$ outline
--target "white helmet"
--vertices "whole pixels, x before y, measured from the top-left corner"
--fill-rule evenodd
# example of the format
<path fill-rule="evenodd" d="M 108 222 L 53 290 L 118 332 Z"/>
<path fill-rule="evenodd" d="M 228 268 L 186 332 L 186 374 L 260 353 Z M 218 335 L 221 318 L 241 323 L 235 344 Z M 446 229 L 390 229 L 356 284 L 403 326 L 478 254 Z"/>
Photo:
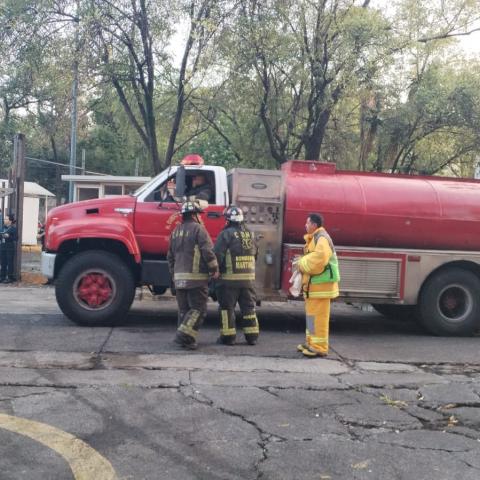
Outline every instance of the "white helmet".
<path fill-rule="evenodd" d="M 244 216 L 242 210 L 238 207 L 231 205 L 225 210 L 224 215 L 227 221 L 232 222 L 238 223 L 242 223 L 244 220 Z"/>
<path fill-rule="evenodd" d="M 181 212 L 182 214 L 191 213 L 199 213 L 203 212 L 203 211 L 200 206 L 196 202 L 188 201 L 182 204 Z"/>

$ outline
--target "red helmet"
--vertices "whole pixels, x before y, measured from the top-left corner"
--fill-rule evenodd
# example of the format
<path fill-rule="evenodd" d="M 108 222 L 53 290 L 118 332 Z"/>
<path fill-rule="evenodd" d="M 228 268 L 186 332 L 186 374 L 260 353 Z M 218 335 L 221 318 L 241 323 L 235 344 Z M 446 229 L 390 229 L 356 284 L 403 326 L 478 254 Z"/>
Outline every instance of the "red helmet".
<path fill-rule="evenodd" d="M 201 165 L 205 164 L 203 159 L 200 155 L 196 154 L 188 154 L 182 159 L 181 164 L 184 165 Z"/>

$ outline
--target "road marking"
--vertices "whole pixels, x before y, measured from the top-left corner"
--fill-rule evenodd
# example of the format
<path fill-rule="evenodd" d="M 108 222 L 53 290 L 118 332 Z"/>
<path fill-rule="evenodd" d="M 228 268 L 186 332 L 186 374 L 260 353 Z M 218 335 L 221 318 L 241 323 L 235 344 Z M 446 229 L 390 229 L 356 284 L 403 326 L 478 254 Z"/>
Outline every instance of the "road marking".
<path fill-rule="evenodd" d="M 46 424 L 22 418 L 4 414 L 0 414 L 0 428 L 26 436 L 46 446 L 61 455 L 69 465 L 72 471 L 75 480 L 90 480 L 94 478 L 97 480 L 114 480 L 117 478 L 114 470 L 110 462 L 100 455 L 97 451 L 81 440 L 66 432 Z"/>

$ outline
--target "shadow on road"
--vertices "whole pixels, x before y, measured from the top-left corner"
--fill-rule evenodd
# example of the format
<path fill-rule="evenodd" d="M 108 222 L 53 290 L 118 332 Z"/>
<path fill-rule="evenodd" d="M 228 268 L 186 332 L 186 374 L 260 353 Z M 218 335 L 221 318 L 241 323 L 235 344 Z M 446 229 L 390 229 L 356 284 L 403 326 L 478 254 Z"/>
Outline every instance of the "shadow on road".
<path fill-rule="evenodd" d="M 409 335 L 413 336 L 426 335 L 422 327 L 414 321 L 396 320 L 385 317 L 376 312 L 367 312 L 351 306 L 337 303 L 332 309 L 331 324 L 331 333 L 338 335 L 349 335 L 354 334 L 360 336 L 371 337 L 377 335 Z M 304 310 L 302 306 L 293 308 L 287 304 L 276 303 L 259 307 L 257 313 L 262 331 L 303 332 L 305 328 Z M 123 327 L 143 327 L 170 326 L 175 327 L 177 311 L 175 305 L 169 302 L 159 302 L 158 309 L 143 310 L 141 304 L 132 310 L 128 317 L 115 325 Z M 209 304 L 208 314 L 203 327 L 218 328 L 219 316 L 215 304 Z M 239 310 L 236 317 L 240 316 Z"/>

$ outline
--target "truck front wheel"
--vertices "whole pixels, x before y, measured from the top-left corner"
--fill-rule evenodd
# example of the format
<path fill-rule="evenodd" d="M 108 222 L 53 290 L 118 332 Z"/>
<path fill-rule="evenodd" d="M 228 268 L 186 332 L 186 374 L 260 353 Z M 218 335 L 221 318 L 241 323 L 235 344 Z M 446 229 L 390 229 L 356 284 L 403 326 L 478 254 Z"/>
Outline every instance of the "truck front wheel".
<path fill-rule="evenodd" d="M 433 275 L 426 283 L 422 290 L 419 301 L 419 310 L 422 323 L 431 334 L 442 336 L 471 336 L 479 326 L 480 318 L 480 280 L 473 272 L 459 268 L 450 268 Z"/>
<path fill-rule="evenodd" d="M 111 324 L 126 315 L 133 301 L 135 293 L 135 282 L 131 271 L 125 263 L 116 255 L 103 251 L 86 251 L 78 254 L 71 258 L 63 267 L 56 281 L 56 299 L 63 313 L 69 318 L 78 324 L 91 326 Z"/>

